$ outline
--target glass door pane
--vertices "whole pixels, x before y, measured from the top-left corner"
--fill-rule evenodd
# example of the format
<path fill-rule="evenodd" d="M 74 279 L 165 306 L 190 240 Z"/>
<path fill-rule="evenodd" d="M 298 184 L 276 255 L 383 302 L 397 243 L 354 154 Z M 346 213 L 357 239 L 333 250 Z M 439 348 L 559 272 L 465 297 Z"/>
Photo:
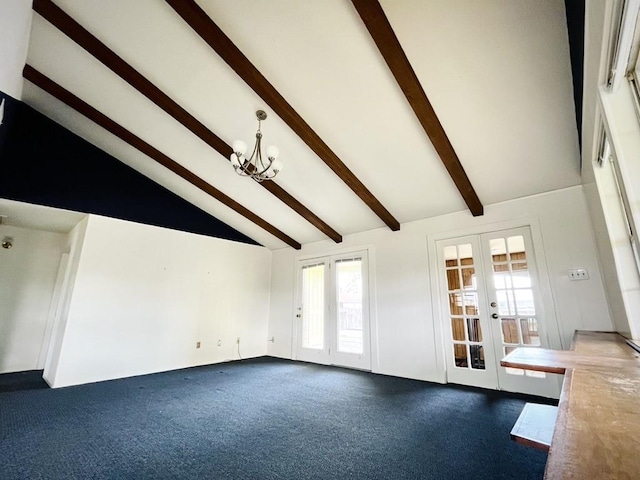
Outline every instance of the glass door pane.
<path fill-rule="evenodd" d="M 302 348 L 322 350 L 324 346 L 325 302 L 325 263 L 312 265 L 302 266 Z"/>
<path fill-rule="evenodd" d="M 342 353 L 362 354 L 364 350 L 363 323 L 363 289 L 362 258 L 342 259 L 336 261 L 336 286 L 337 316 L 337 350 Z"/>

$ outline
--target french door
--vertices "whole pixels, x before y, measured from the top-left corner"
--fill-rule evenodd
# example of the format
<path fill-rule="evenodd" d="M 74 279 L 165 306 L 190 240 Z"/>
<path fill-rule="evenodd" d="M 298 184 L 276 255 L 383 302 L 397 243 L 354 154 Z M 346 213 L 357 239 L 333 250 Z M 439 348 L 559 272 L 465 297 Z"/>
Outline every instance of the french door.
<path fill-rule="evenodd" d="M 559 394 L 559 382 L 556 376 L 539 372 L 502 367 L 498 364 L 502 357 L 517 347 L 536 348 L 550 346 L 549 335 L 550 329 L 557 329 L 553 315 L 546 317 L 540 280 L 536 265 L 529 227 L 514 229 L 437 241 L 441 301 L 444 323 L 447 376 L 448 382 L 553 397 Z"/>
<path fill-rule="evenodd" d="M 296 344 L 295 349 L 296 359 L 325 364 L 331 364 L 367 370 L 371 370 L 367 252 L 363 251 L 337 256 L 329 256 L 298 262 L 298 301 L 294 326 Z"/>

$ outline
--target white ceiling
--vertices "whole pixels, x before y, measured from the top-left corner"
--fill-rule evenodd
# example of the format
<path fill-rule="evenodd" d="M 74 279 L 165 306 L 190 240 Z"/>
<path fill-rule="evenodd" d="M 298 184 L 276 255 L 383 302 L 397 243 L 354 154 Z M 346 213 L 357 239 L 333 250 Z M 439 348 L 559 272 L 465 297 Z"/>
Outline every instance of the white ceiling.
<path fill-rule="evenodd" d="M 562 0 L 428 0 L 381 0 L 381 4 L 484 206 L 581 183 L 564 4 Z M 346 0 L 272 0 L 197 0 L 200 6 L 379 200 L 402 223 L 465 209 L 464 203 L 350 1 Z M 251 142 L 256 128 L 254 111 L 262 107 L 270 116 L 263 124 L 264 142 L 279 146 L 284 167 L 276 182 L 342 235 L 383 227 L 384 223 L 353 193 L 166 3 L 160 0 L 55 0 L 56 4 L 230 145 L 235 138 Z M 225 159 L 34 12 L 28 59 L 29 64 L 303 244 L 323 239 L 325 235 L 253 181 L 237 176 Z M 59 123 L 228 224 L 271 249 L 283 248 L 285 244 L 26 81 L 22 100 Z"/>

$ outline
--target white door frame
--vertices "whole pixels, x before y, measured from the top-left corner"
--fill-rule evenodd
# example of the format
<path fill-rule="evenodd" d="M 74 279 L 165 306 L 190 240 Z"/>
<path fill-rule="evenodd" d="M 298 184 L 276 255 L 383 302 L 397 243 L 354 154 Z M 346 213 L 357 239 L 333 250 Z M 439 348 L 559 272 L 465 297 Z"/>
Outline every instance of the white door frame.
<path fill-rule="evenodd" d="M 50 350 L 53 344 L 52 340 L 54 331 L 59 323 L 64 301 L 68 287 L 69 277 L 69 262 L 70 258 L 69 253 L 63 253 L 60 258 L 53 295 L 50 304 L 45 331 L 43 335 L 37 366 L 37 369 L 44 370 L 46 365 L 50 364 Z"/>
<path fill-rule="evenodd" d="M 453 271 L 458 275 L 459 269 L 473 268 L 475 272 L 475 286 L 468 289 L 463 286 L 462 277 L 460 281 L 459 288 L 456 293 L 465 297 L 475 297 L 476 301 L 472 302 L 472 306 L 477 306 L 479 310 L 473 314 L 466 314 L 466 305 L 461 309 L 465 311 L 462 315 L 447 311 L 440 320 L 444 334 L 443 343 L 445 351 L 445 366 L 449 369 L 447 359 L 454 359 L 454 344 L 463 345 L 468 348 L 467 355 L 468 360 L 473 359 L 470 350 L 472 346 L 482 346 L 484 353 L 484 368 L 477 368 L 469 365 L 465 368 L 451 368 L 447 373 L 447 382 L 492 389 L 496 389 L 498 385 L 498 369 L 493 337 L 490 317 L 487 313 L 489 302 L 487 298 L 481 240 L 480 236 L 476 234 L 462 237 L 457 237 L 437 241 L 439 262 L 439 284 L 443 287 L 439 292 L 437 300 L 441 305 L 449 305 L 448 297 L 451 290 L 445 278 L 449 278 L 448 272 Z M 460 265 L 444 269 L 445 262 L 444 247 L 448 245 L 457 247 L 465 244 L 471 246 L 473 263 Z M 463 321 L 464 338 L 453 341 L 452 328 L 450 319 L 455 316 Z M 471 318 L 477 318 L 480 325 L 481 338 L 472 340 L 470 330 L 467 323 Z"/>
<path fill-rule="evenodd" d="M 323 251 L 313 254 L 299 255 L 294 258 L 294 271 L 295 291 L 294 304 L 292 308 L 292 330 L 291 347 L 292 359 L 297 360 L 300 319 L 295 316 L 299 313 L 298 304 L 301 291 L 301 285 L 299 272 L 303 263 L 327 257 L 346 257 L 350 255 L 365 252 L 367 265 L 366 284 L 368 298 L 369 326 L 368 341 L 368 345 L 371 367 L 370 372 L 379 373 L 378 336 L 377 307 L 376 292 L 376 266 L 374 245 L 368 244 L 361 246 L 346 247 L 328 251 Z"/>
<path fill-rule="evenodd" d="M 448 313 L 443 311 L 443 307 L 440 301 L 441 282 L 439 276 L 438 252 L 436 242 L 440 240 L 446 240 L 451 238 L 482 234 L 522 227 L 529 227 L 535 254 L 537 271 L 540 277 L 540 291 L 548 324 L 547 332 L 551 349 L 562 349 L 561 323 L 556 315 L 556 309 L 549 277 L 549 272 L 544 244 L 538 217 L 529 217 L 518 220 L 511 220 L 486 224 L 455 230 L 449 230 L 427 235 L 427 245 L 429 268 L 430 289 L 431 293 L 434 336 L 434 348 L 436 360 L 437 380 L 441 383 L 447 383 L 447 373 L 445 345 L 446 331 L 443 320 Z"/>

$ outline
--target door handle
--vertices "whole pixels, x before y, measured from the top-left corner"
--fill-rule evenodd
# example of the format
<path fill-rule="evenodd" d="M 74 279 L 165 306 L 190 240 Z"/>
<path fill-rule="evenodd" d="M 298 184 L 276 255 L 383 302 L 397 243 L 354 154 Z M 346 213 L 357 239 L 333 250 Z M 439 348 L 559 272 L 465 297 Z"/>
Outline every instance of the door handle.
<path fill-rule="evenodd" d="M 490 316 L 494 319 L 498 319 L 499 317 L 497 313 L 494 313 Z"/>

